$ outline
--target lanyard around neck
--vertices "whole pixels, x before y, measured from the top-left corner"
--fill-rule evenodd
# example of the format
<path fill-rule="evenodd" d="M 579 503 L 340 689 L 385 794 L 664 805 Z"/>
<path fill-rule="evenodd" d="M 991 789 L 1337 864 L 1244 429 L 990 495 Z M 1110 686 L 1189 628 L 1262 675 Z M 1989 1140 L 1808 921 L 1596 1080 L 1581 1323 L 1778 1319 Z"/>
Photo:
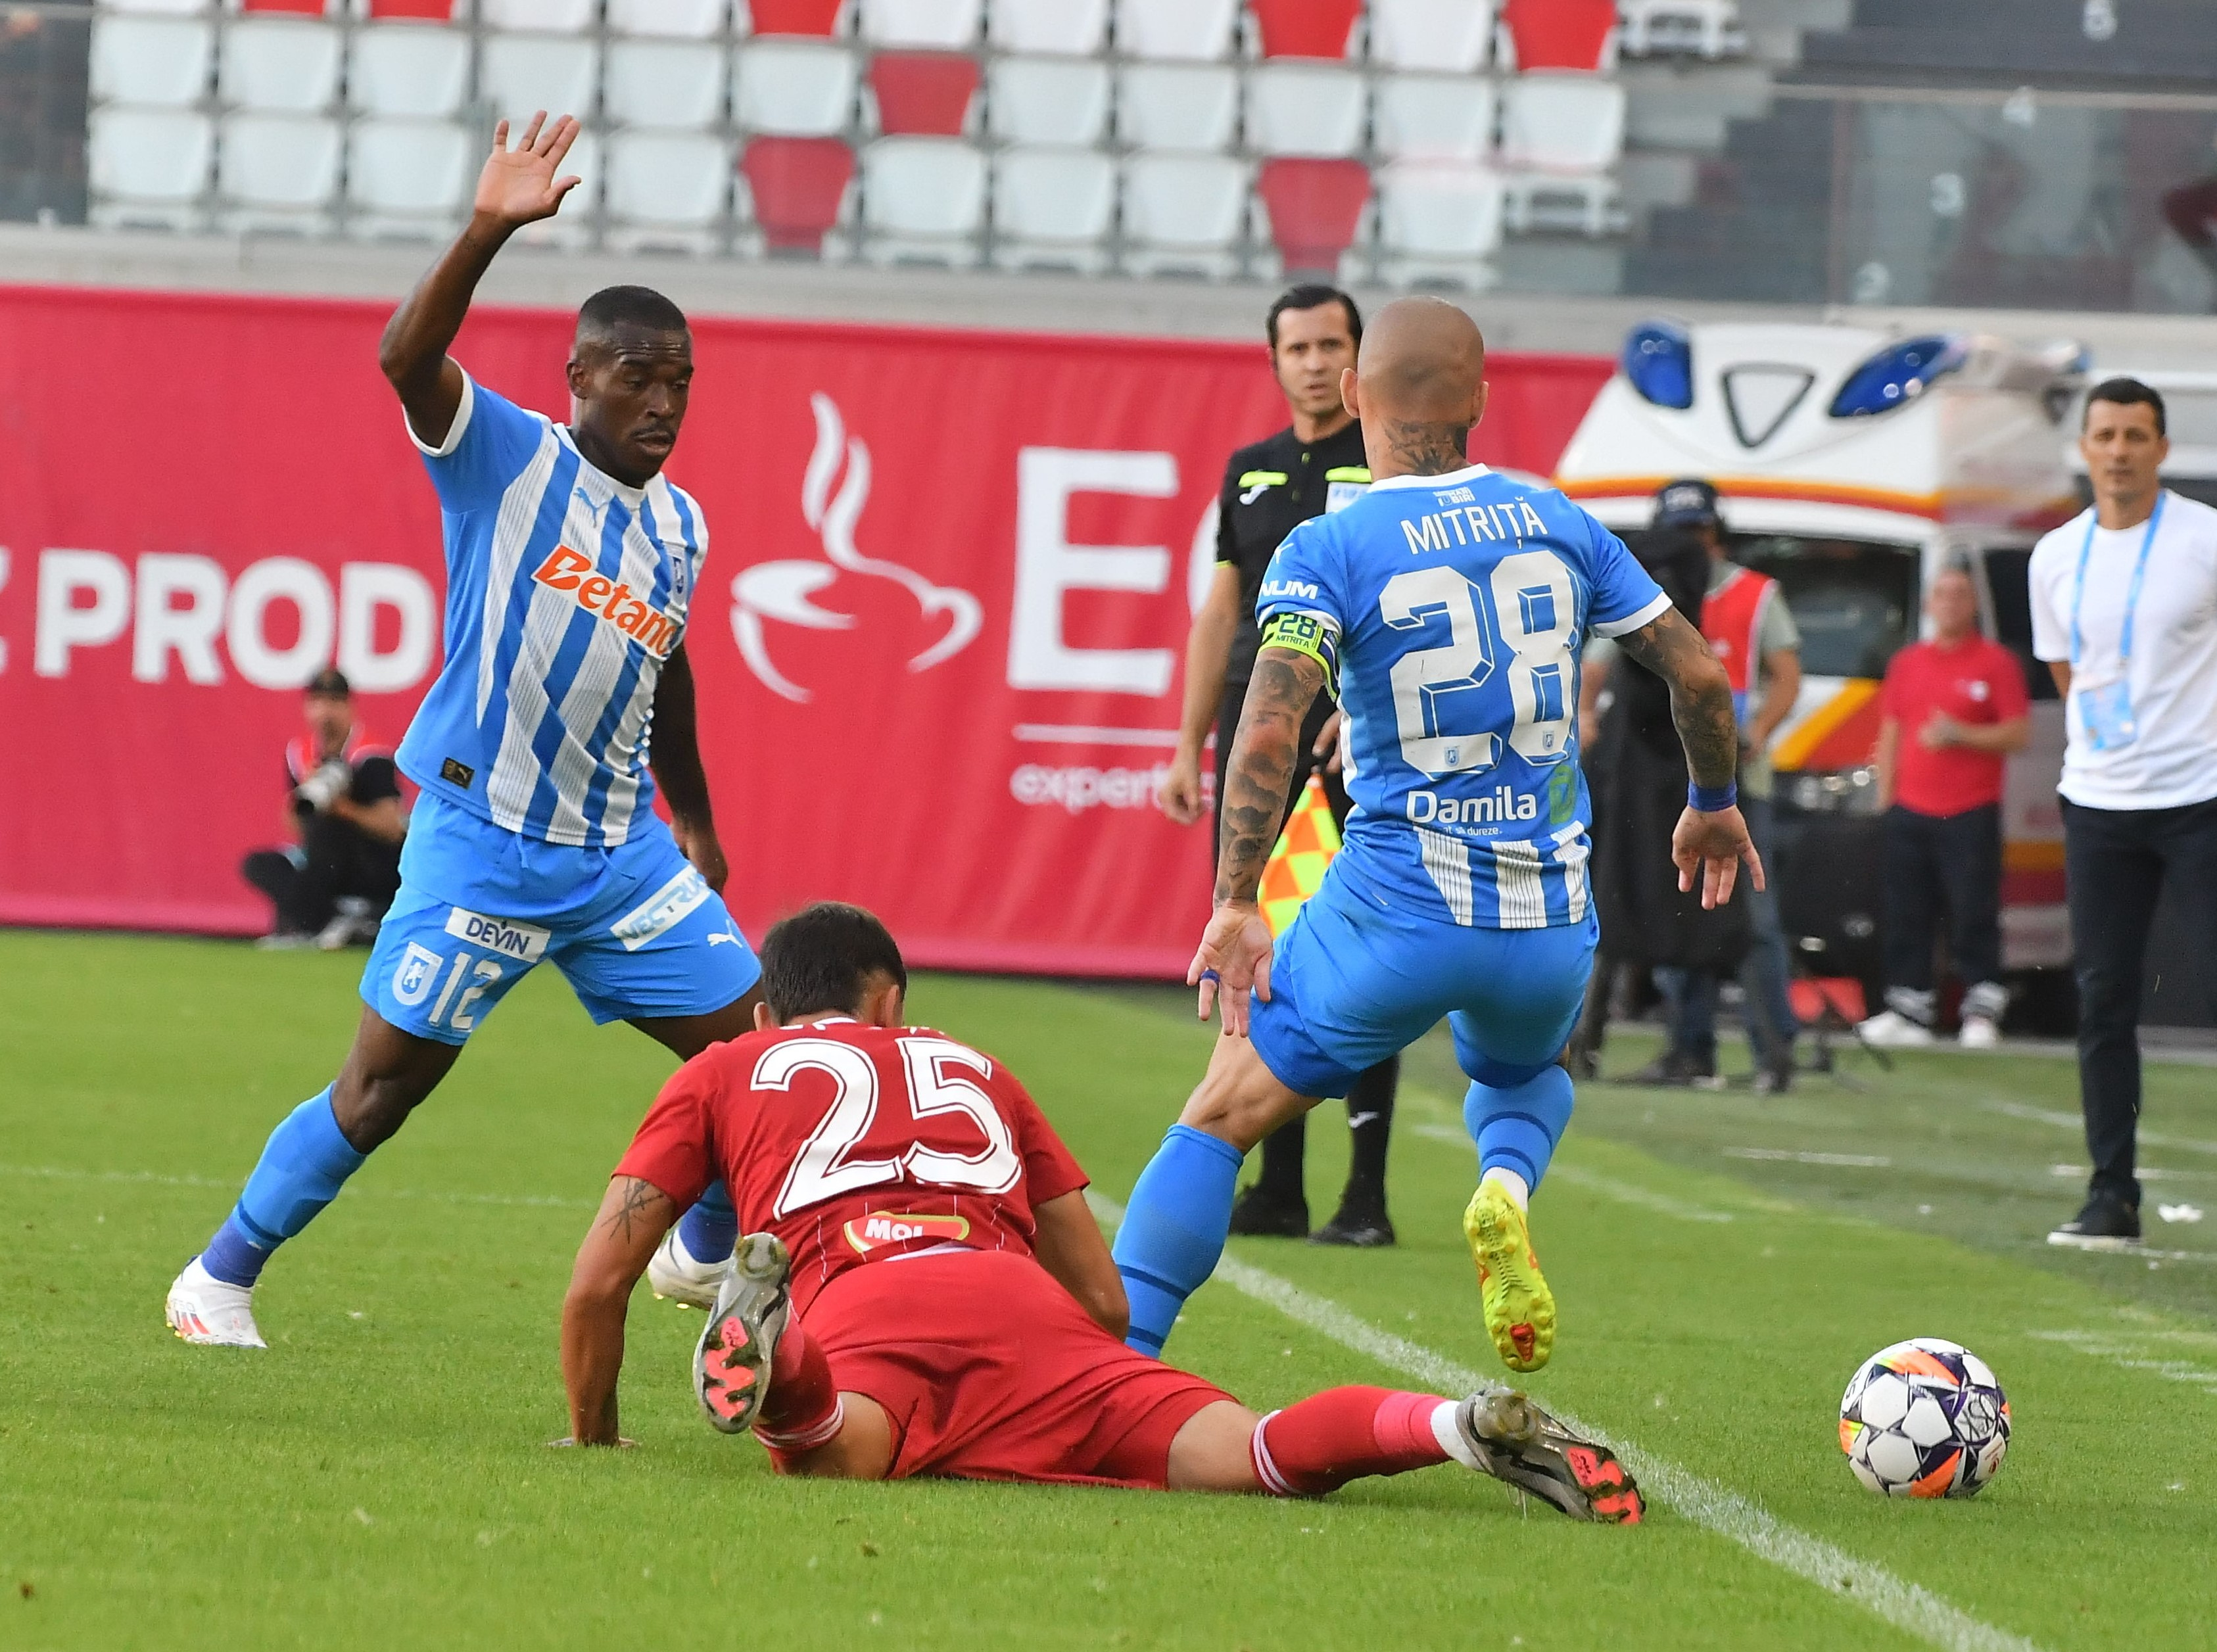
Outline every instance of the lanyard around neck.
<path fill-rule="evenodd" d="M 2159 490 L 2155 505 L 2146 525 L 2127 591 L 2121 644 L 2121 663 L 2128 667 L 2133 650 L 2136 612 L 2152 546 L 2164 511 L 2168 490 Z M 2075 670 L 2084 652 L 2080 620 L 2087 566 L 2098 521 L 2098 509 L 2090 510 L 2089 523 L 2078 561 L 2072 615 L 2071 663 Z"/>

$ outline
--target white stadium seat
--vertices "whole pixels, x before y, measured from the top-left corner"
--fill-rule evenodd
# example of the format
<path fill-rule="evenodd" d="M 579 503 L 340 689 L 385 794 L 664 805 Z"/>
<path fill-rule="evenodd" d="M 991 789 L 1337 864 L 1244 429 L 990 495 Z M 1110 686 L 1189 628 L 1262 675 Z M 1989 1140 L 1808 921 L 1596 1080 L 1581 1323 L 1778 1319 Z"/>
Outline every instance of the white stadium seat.
<path fill-rule="evenodd" d="M 1691 52 L 1713 59 L 1746 50 L 1747 38 L 1740 27 L 1736 0 L 1619 0 L 1621 52 L 1633 56 L 1661 52 Z"/>
<path fill-rule="evenodd" d="M 575 34 L 591 30 L 598 8 L 598 0 L 479 0 L 480 19 L 487 28 L 494 29 Z"/>
<path fill-rule="evenodd" d="M 98 9 L 105 13 L 121 13 L 147 15 L 205 15 L 215 10 L 214 0 L 97 0 Z"/>
<path fill-rule="evenodd" d="M 206 94 L 214 53 L 214 31 L 208 22 L 178 18 L 102 16 L 95 20 L 90 41 L 90 90 L 95 100 L 146 106 L 184 106 L 195 103 Z"/>
<path fill-rule="evenodd" d="M 1115 216 L 1116 172 L 1110 158 L 1090 148 L 1015 146 L 1002 152 L 994 162 L 995 264 L 1003 268 L 1060 268 L 1097 275 L 1108 267 L 1105 243 Z"/>
<path fill-rule="evenodd" d="M 1308 63 L 1267 63 L 1248 71 L 1245 127 L 1247 148 L 1264 154 L 1316 157 L 1343 157 L 1356 155 L 1362 145 L 1367 102 L 1364 78 L 1354 70 Z"/>
<path fill-rule="evenodd" d="M 587 246 L 592 238 L 603 179 L 602 137 L 594 130 L 581 130 L 559 167 L 558 176 L 577 176 L 581 181 L 566 196 L 557 217 L 529 224 L 516 232 L 516 239 L 525 244 L 576 250 Z"/>
<path fill-rule="evenodd" d="M 1482 167 L 1449 163 L 1399 163 L 1380 169 L 1375 176 L 1379 202 L 1379 276 L 1384 282 L 1405 286 L 1419 281 L 1449 281 L 1478 290 L 1491 286 L 1496 275 L 1490 260 L 1500 244 L 1504 215 L 1504 192 L 1500 178 Z"/>
<path fill-rule="evenodd" d="M 728 67 L 721 49 L 701 43 L 658 40 L 617 40 L 608 46 L 603 86 L 606 115 L 610 123 L 658 128 L 702 128 L 718 125 L 728 82 Z"/>
<path fill-rule="evenodd" d="M 983 223 L 986 194 L 986 167 L 982 151 L 959 139 L 895 136 L 871 143 L 861 152 L 862 214 L 867 253 L 875 262 L 888 263 L 923 260 L 960 265 L 978 262 L 977 239 Z"/>
<path fill-rule="evenodd" d="M 1421 72 L 1470 73 L 1485 65 L 1491 53 L 1497 9 L 1495 0 L 1370 0 L 1370 55 L 1374 66 Z"/>
<path fill-rule="evenodd" d="M 1133 274 L 1190 273 L 1222 280 L 1237 273 L 1251 170 L 1243 162 L 1220 156 L 1141 152 L 1127 157 L 1123 165 L 1125 267 Z"/>
<path fill-rule="evenodd" d="M 435 24 L 391 22 L 357 26 L 354 33 L 349 56 L 347 96 L 349 108 L 359 114 L 374 117 L 442 118 L 458 113 L 468 86 L 471 41 L 466 31 Z"/>
<path fill-rule="evenodd" d="M 544 34 L 488 35 L 484 42 L 479 74 L 479 95 L 497 119 L 506 118 L 518 131 L 536 110 L 544 110 L 551 116 L 571 114 L 584 121 L 591 119 L 599 76 L 599 47 L 592 40 Z"/>
<path fill-rule="evenodd" d="M 1118 71 L 1117 123 L 1120 140 L 1135 148 L 1221 151 L 1232 146 L 1238 117 L 1238 86 L 1237 72 L 1226 65 L 1129 64 Z"/>
<path fill-rule="evenodd" d="M 732 176 L 732 157 L 724 142 L 707 134 L 643 131 L 616 133 L 608 145 L 606 201 L 612 242 L 622 251 L 652 247 L 703 252 L 713 250 Z"/>
<path fill-rule="evenodd" d="M 219 96 L 225 102 L 245 108 L 272 112 L 316 113 L 330 108 L 337 89 L 343 36 L 337 26 L 304 17 L 250 15 L 232 20 L 225 28 L 218 80 Z"/>
<path fill-rule="evenodd" d="M 730 0 L 608 0 L 606 26 L 612 34 L 681 39 L 709 39 L 723 32 L 730 9 Z"/>
<path fill-rule="evenodd" d="M 1566 229 L 1598 236 L 1615 226 L 1617 188 L 1609 173 L 1622 152 L 1627 96 L 1621 83 L 1603 76 L 1533 71 L 1510 81 L 1503 98 L 1501 159 L 1507 191 L 1508 223 L 1513 230 Z"/>
<path fill-rule="evenodd" d="M 88 182 L 93 199 L 91 219 L 100 225 L 157 224 L 180 229 L 194 227 L 200 219 L 200 200 L 207 187 L 213 143 L 213 124 L 206 115 L 185 111 L 111 108 L 93 111 L 88 124 Z"/>
<path fill-rule="evenodd" d="M 1116 0 L 1116 48 L 1124 56 L 1160 59 L 1219 60 L 1231 54 L 1240 0 Z"/>
<path fill-rule="evenodd" d="M 221 202 L 220 225 L 229 231 L 287 227 L 319 232 L 328 229 L 337 183 L 341 147 L 339 126 L 334 121 L 296 115 L 244 114 L 230 116 L 221 127 L 216 185 Z"/>
<path fill-rule="evenodd" d="M 861 0 L 861 35 L 875 46 L 915 49 L 965 50 L 978 40 L 982 15 L 982 0 Z"/>
<path fill-rule="evenodd" d="M 347 192 L 354 232 L 365 236 L 442 234 L 459 219 L 480 158 L 478 135 L 459 125 L 439 121 L 365 119 L 350 126 L 347 145 Z"/>
<path fill-rule="evenodd" d="M 1492 84 L 1486 80 L 1457 76 L 1404 76 L 1386 77 L 1378 83 L 1374 98 L 1374 147 L 1387 159 L 1479 162 L 1491 152 L 1497 104 Z"/>
<path fill-rule="evenodd" d="M 1096 61 L 1056 58 L 1004 57 L 992 60 L 988 72 L 987 121 L 991 135 L 1010 143 L 1089 146 L 1098 143 L 1106 126 L 1109 104 L 1109 75 L 1106 65 Z"/>
<path fill-rule="evenodd" d="M 1107 31 L 1108 0 L 995 0 L 989 14 L 989 40 L 1002 52 L 1090 56 L 1101 51 Z"/>
<path fill-rule="evenodd" d="M 857 79 L 855 57 L 843 46 L 804 40 L 762 40 L 734 52 L 732 103 L 734 121 L 750 130 L 781 136 L 825 136 L 845 133 L 853 121 Z"/>

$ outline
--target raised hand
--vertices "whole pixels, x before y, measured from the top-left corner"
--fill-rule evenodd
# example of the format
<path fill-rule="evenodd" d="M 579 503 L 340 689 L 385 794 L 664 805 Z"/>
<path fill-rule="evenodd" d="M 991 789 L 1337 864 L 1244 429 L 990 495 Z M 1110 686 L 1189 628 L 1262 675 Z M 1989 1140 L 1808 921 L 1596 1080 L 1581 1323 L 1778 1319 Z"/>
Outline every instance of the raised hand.
<path fill-rule="evenodd" d="M 1224 1032 L 1231 1036 L 1247 1036 L 1251 992 L 1269 1002 L 1272 938 L 1266 922 L 1253 903 L 1227 901 L 1215 909 L 1189 971 L 1188 983 L 1198 987 L 1198 1015 L 1207 1020 L 1213 1006 L 1220 1006 Z"/>
<path fill-rule="evenodd" d="M 473 206 L 476 213 L 512 228 L 554 216 L 566 194 L 582 181 L 576 176 L 556 176 L 580 130 L 577 120 L 565 114 L 548 123 L 544 111 L 535 112 L 516 149 L 508 148 L 509 123 L 503 119 L 496 126 L 492 149 L 479 179 Z"/>
<path fill-rule="evenodd" d="M 1739 865 L 1745 861 L 1754 887 L 1759 891 L 1767 887 L 1764 870 L 1740 811 L 1734 805 L 1712 814 L 1685 809 L 1672 836 L 1671 857 L 1679 872 L 1678 886 L 1682 892 L 1692 892 L 1696 877 L 1700 878 L 1702 909 L 1710 910 L 1730 901 Z"/>

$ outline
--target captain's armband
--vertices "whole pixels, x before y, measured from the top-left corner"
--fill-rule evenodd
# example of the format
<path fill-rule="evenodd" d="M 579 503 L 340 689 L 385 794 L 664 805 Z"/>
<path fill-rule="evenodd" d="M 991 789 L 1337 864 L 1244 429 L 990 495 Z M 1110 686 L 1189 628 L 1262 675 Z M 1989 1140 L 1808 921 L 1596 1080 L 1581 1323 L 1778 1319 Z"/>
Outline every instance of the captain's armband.
<path fill-rule="evenodd" d="M 1336 701 L 1339 690 L 1338 635 L 1336 628 L 1317 613 L 1283 611 L 1270 617 L 1262 627 L 1261 646 L 1280 648 L 1311 657 L 1321 667 L 1325 675 L 1324 691 Z"/>

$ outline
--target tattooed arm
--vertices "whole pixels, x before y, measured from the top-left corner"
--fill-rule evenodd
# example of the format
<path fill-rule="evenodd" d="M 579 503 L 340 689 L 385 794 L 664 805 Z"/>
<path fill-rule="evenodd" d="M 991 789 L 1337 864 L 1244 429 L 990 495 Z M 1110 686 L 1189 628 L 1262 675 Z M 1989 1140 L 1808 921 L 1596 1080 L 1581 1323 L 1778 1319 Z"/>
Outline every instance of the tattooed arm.
<path fill-rule="evenodd" d="M 1674 718 L 1693 783 L 1706 789 L 1733 782 L 1738 755 L 1738 734 L 1728 678 L 1702 638 L 1675 608 L 1669 608 L 1652 622 L 1615 639 L 1627 656 L 1664 680 L 1669 689 Z M 1766 885 L 1763 869 L 1737 806 L 1710 813 L 1688 807 L 1673 835 L 1672 851 L 1682 891 L 1692 891 L 1698 875 L 1704 909 L 1728 902 L 1742 860 L 1758 891 Z"/>
<path fill-rule="evenodd" d="M 1312 620 L 1292 615 L 1274 622 L 1258 656 L 1241 716 L 1225 786 L 1214 911 L 1189 974 L 1189 983 L 1199 985 L 1199 1013 L 1205 1020 L 1213 1002 L 1221 1002 L 1225 1032 L 1244 1036 L 1251 989 L 1267 1001 L 1271 938 L 1256 903 L 1261 878 L 1288 804 L 1301 726 L 1318 692 L 1325 687 L 1334 645 Z M 1296 639 L 1296 646 L 1280 645 L 1273 638 Z"/>
<path fill-rule="evenodd" d="M 620 1175 L 613 1180 L 577 1255 L 563 1310 L 562 1363 L 572 1424 L 571 1440 L 579 1445 L 621 1446 L 617 1409 L 618 1381 L 624 1357 L 626 1314 L 630 1295 L 663 1237 L 681 1214 L 674 1201 L 649 1181 Z"/>

